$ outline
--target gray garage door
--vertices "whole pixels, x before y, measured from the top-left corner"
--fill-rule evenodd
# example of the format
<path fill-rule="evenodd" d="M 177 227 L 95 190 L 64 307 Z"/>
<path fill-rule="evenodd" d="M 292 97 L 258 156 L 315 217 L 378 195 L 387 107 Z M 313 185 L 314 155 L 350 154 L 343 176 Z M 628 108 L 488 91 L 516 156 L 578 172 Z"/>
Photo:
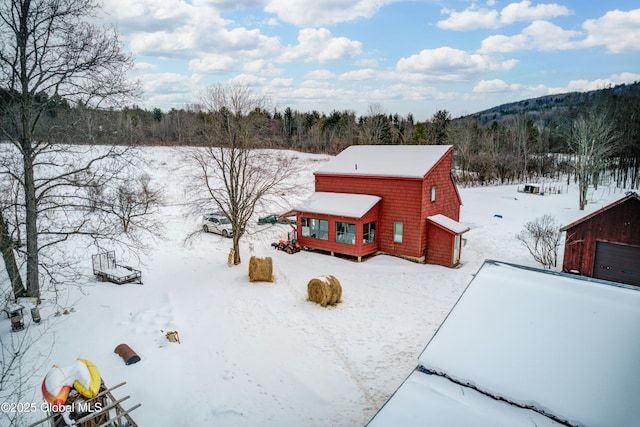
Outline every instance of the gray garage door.
<path fill-rule="evenodd" d="M 597 278 L 640 286 L 640 247 L 629 246 L 604 242 L 597 242 L 595 261 L 593 276 Z"/>

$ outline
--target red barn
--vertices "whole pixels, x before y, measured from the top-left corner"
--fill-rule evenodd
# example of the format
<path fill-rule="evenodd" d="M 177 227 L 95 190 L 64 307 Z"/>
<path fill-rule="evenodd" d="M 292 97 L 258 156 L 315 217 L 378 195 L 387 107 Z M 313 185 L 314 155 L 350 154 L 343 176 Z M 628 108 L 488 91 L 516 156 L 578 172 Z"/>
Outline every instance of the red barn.
<path fill-rule="evenodd" d="M 632 192 L 625 197 L 590 214 L 569 225 L 562 227 L 560 231 L 566 231 L 563 270 L 587 276 L 640 286 L 640 195 Z"/>
<path fill-rule="evenodd" d="M 376 253 L 392 254 L 417 261 L 448 266 L 459 264 L 461 245 L 461 234 L 469 229 L 458 224 L 461 200 L 451 174 L 453 146 L 421 146 L 375 145 L 371 146 L 350 146 L 315 172 L 315 193 L 304 203 L 294 209 L 297 216 L 297 236 L 300 244 L 312 248 L 359 257 Z"/>

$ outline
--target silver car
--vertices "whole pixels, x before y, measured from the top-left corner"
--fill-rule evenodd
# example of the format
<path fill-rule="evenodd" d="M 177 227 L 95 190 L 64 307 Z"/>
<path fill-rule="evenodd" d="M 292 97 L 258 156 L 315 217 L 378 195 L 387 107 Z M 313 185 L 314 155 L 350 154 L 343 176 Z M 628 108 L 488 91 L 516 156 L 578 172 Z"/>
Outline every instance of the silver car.
<path fill-rule="evenodd" d="M 230 221 L 223 215 L 214 213 L 212 214 L 204 214 L 203 219 L 202 228 L 204 232 L 210 232 L 220 234 L 225 237 L 232 237 L 232 227 Z"/>

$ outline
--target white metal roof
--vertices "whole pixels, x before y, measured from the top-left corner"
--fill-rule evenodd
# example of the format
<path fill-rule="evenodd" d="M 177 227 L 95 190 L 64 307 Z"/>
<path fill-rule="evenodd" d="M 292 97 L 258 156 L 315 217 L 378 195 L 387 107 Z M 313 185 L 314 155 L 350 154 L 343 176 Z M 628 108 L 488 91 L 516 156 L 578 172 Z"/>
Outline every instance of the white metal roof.
<path fill-rule="evenodd" d="M 455 234 L 461 234 L 469 230 L 469 227 L 465 226 L 454 220 L 442 214 L 437 214 L 432 216 L 427 217 L 427 219 L 449 230 Z"/>
<path fill-rule="evenodd" d="M 315 174 L 331 174 L 402 177 L 409 178 L 423 178 L 447 152 L 453 146 L 449 145 L 351 145 L 317 170 Z"/>
<path fill-rule="evenodd" d="M 509 407 L 515 405 L 531 409 L 553 420 L 574 425 L 597 427 L 636 425 L 640 417 L 640 406 L 637 401 L 640 391 L 640 336 L 636 330 L 640 320 L 640 290 L 611 283 L 491 261 L 487 261 L 478 272 L 420 356 L 418 373 L 423 376 L 440 378 L 435 386 L 431 377 L 404 383 L 370 423 L 369 427 L 396 426 L 423 426 L 425 420 L 444 420 L 429 425 L 482 425 L 472 422 L 465 424 L 464 415 L 457 416 L 452 412 L 463 411 L 473 415 L 478 411 L 499 420 L 502 415 L 493 412 L 513 411 Z M 518 422 L 490 422 L 485 425 L 532 426 L 529 411 L 523 411 Z M 482 391 L 472 401 L 467 394 L 474 390 Z M 496 404 L 496 398 L 508 402 L 507 408 Z M 535 421 L 534 425 L 553 425 Z M 396 423 L 406 419 L 415 421 Z"/>
<path fill-rule="evenodd" d="M 497 426 L 520 427 L 558 427 L 563 425 L 531 410 L 517 407 L 503 401 L 491 399 L 477 391 L 454 383 L 443 377 L 426 373 L 416 369 L 411 374 L 379 412 L 370 422 L 367 427 L 483 427 Z"/>
<path fill-rule="evenodd" d="M 382 199 L 378 196 L 342 193 L 316 192 L 300 204 L 292 209 L 300 212 L 315 213 L 356 218 L 361 218 Z"/>

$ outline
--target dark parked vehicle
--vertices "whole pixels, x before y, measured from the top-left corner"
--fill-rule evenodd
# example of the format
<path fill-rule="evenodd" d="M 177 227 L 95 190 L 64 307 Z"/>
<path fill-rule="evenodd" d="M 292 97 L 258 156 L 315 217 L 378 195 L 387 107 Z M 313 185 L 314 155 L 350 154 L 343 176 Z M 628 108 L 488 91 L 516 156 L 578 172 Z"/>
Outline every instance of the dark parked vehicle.
<path fill-rule="evenodd" d="M 263 217 L 259 218 L 258 220 L 258 224 L 294 224 L 296 223 L 295 219 L 283 218 L 279 218 L 278 214 L 273 214 Z"/>

